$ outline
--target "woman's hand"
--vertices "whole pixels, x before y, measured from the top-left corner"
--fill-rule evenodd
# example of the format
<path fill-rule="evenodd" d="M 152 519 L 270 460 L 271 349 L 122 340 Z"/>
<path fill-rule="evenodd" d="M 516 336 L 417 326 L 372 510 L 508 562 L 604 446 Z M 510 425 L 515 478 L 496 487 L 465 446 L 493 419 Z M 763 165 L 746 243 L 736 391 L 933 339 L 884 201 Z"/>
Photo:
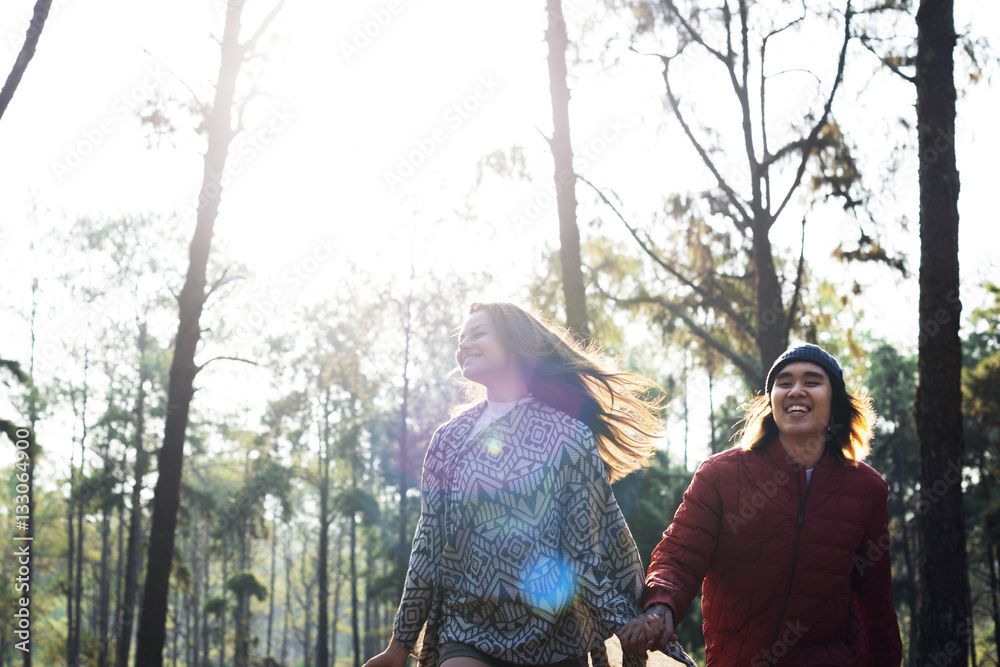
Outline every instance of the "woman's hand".
<path fill-rule="evenodd" d="M 654 605 L 644 613 L 631 620 L 616 633 L 624 649 L 636 655 L 645 656 L 647 652 L 661 647 L 669 641 L 676 641 L 677 637 L 673 634 L 674 626 L 672 611 L 665 605 Z"/>
<path fill-rule="evenodd" d="M 374 656 L 364 663 L 363 667 L 405 667 L 406 661 L 409 655 L 409 651 L 393 637 L 390 642 L 389 646 L 382 652 Z"/>

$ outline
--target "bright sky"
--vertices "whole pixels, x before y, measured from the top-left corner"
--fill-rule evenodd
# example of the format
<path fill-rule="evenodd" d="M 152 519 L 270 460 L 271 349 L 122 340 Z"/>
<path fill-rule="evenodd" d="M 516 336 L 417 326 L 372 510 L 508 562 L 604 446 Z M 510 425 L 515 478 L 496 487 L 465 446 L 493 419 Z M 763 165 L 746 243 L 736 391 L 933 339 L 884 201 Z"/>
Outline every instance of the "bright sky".
<path fill-rule="evenodd" d="M 557 221 L 549 180 L 532 185 L 487 176 L 485 188 L 468 204 L 480 156 L 517 144 L 526 148 L 532 160 L 548 160 L 539 130 L 550 132 L 544 2 L 481 3 L 456 0 L 361 0 L 322 4 L 290 0 L 267 43 L 274 54 L 261 85 L 270 95 L 248 112 L 248 130 L 234 140 L 223 204 L 214 239 L 234 259 L 275 280 L 300 267 L 320 248 L 392 271 L 402 267 L 414 234 L 419 264 L 512 275 L 510 283 L 493 286 L 494 297 L 521 288 L 531 260 L 557 241 Z M 134 111 L 158 92 L 189 103 L 192 90 L 207 102 L 217 73 L 218 48 L 209 35 L 221 36 L 225 0 L 178 0 L 171 2 L 55 0 L 36 55 L 0 125 L 0 245 L 7 267 L 0 275 L 24 305 L 30 268 L 24 265 L 33 222 L 27 212 L 37 205 L 58 227 L 80 216 L 150 211 L 180 213 L 189 226 L 203 169 L 199 141 L 182 121 L 175 137 L 150 150 Z M 614 44 L 624 66 L 604 72 L 595 63 L 573 66 L 571 121 L 576 151 L 588 157 L 584 175 L 622 194 L 629 215 L 646 217 L 693 172 L 688 151 L 674 135 L 658 136 L 649 121 L 663 120 L 662 83 L 656 61 L 623 51 L 621 39 Z M 1000 149 L 993 116 L 1000 105 L 996 88 L 983 84 L 969 92 L 959 124 L 963 276 L 972 285 L 988 274 L 998 281 L 994 164 Z M 872 327 L 904 345 L 915 340 L 916 323 L 884 316 L 893 306 L 915 313 L 915 284 L 863 273 L 870 283 Z M 33 1 L 7 0 L 0 9 L 0 68 L 5 76 L 21 44 Z M 1000 20 L 994 0 L 958 2 L 959 23 L 969 20 L 1000 46 Z M 821 225 L 810 231 L 807 258 L 821 266 L 833 245 Z M 5 355 L 25 358 L 23 327 L 4 327 L 0 340 Z M 798 220 L 789 220 L 774 241 L 797 247 Z M 563 0 L 569 18 L 589 15 L 597 3 Z M 249 0 L 244 25 L 253 27 L 271 5 Z M 335 292 L 319 270 L 306 285 L 317 296 Z M 911 102 L 904 97 L 885 102 L 887 123 Z M 910 232 L 892 240 L 899 247 L 916 249 L 914 216 Z M 625 27 L 606 22 L 600 29 L 623 35 Z M 468 206 L 475 220 L 468 224 L 461 214 Z M 581 184 L 577 197 L 592 199 Z"/>

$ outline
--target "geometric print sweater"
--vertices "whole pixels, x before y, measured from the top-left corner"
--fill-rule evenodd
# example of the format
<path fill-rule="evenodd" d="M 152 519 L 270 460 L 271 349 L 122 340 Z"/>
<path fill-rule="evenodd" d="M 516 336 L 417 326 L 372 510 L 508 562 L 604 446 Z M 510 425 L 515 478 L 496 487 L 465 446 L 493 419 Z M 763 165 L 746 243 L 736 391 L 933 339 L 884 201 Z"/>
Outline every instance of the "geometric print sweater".
<path fill-rule="evenodd" d="M 581 422 L 531 397 L 466 441 L 468 433 L 485 408 L 484 402 L 438 428 L 427 449 L 422 472 L 421 515 L 416 529 L 404 591 L 393 629 L 398 642 L 418 655 L 420 667 L 435 667 L 440 643 L 451 641 L 468 644 L 496 658 L 519 664 L 545 664 L 586 655 L 637 614 L 643 587 L 643 573 L 636 546 L 614 497 L 590 429 Z"/>

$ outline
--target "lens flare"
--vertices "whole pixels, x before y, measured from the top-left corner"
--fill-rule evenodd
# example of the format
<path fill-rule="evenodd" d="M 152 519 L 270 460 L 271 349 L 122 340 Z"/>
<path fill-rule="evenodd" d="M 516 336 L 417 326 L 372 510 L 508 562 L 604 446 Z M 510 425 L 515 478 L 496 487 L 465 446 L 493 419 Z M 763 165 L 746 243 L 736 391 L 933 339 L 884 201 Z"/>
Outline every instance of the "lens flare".
<path fill-rule="evenodd" d="M 577 597 L 578 586 L 569 561 L 560 556 L 539 555 L 522 572 L 520 586 L 522 599 L 538 613 L 557 614 L 570 607 Z"/>

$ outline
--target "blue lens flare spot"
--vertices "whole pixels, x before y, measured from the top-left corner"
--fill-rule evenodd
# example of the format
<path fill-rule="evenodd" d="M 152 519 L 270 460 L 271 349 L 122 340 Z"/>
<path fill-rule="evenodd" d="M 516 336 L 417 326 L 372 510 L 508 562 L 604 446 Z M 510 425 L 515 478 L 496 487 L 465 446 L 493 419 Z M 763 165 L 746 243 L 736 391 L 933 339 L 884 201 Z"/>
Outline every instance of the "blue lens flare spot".
<path fill-rule="evenodd" d="M 557 614 L 568 608 L 575 601 L 578 591 L 577 583 L 569 562 L 560 556 L 539 555 L 522 571 L 520 585 L 521 598 L 538 613 Z"/>

